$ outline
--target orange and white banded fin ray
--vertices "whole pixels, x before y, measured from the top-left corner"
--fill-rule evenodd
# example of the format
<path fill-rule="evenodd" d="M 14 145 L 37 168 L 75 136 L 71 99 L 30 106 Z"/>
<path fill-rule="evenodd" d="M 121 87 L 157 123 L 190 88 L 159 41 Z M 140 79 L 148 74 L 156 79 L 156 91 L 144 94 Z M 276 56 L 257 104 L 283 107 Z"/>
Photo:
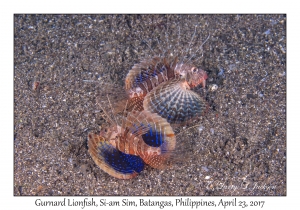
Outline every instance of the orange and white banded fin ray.
<path fill-rule="evenodd" d="M 124 87 L 120 85 L 114 84 L 102 83 L 102 84 L 97 92 L 96 99 L 96 101 L 98 105 L 101 109 L 105 109 L 107 113 L 109 113 L 111 116 L 114 115 L 122 114 L 125 105 L 128 99 L 128 94 L 124 91 Z"/>
<path fill-rule="evenodd" d="M 152 167 L 160 169 L 168 169 L 176 167 L 181 167 L 185 162 L 192 161 L 196 152 L 198 152 L 198 147 L 195 145 L 199 143 L 199 139 L 197 139 L 199 136 L 197 129 L 200 125 L 194 125 L 196 126 L 191 126 L 187 128 L 186 128 L 179 133 L 177 131 L 176 138 L 176 144 L 175 148 L 172 149 L 174 150 L 168 150 L 168 158 L 162 159 L 159 157 L 154 157 L 151 161 L 155 162 L 153 163 L 162 162 L 157 166 L 159 167 L 152 166 Z"/>
<path fill-rule="evenodd" d="M 136 111 L 142 111 L 144 110 L 143 106 L 144 96 L 135 96 L 137 97 L 130 98 L 128 99 L 128 103 L 126 107 L 126 112 L 130 112 L 135 110 Z"/>
<path fill-rule="evenodd" d="M 96 164 L 104 171 L 110 175 L 116 178 L 121 179 L 130 179 L 136 177 L 144 168 L 144 162 L 140 157 L 123 153 L 115 148 L 103 137 L 97 134 L 89 133 L 88 136 L 88 151 L 90 155 Z"/>
<path fill-rule="evenodd" d="M 151 113 L 147 111 L 134 111 L 127 114 L 123 125 L 119 127 L 119 138 L 111 142 L 118 150 L 127 154 L 135 155 L 141 157 L 145 163 L 153 167 L 158 168 L 163 168 L 170 156 L 170 153 L 175 149 L 176 143 L 176 138 L 173 130 L 169 123 L 166 120 L 155 113 Z"/>
<path fill-rule="evenodd" d="M 184 163 L 190 161 L 194 158 L 193 156 L 197 148 L 195 145 L 197 141 L 196 139 L 186 135 L 182 135 L 184 136 L 176 136 L 176 145 L 175 149 L 170 152 L 168 160 L 164 163 L 164 168 L 168 168 L 182 165 Z"/>
<path fill-rule="evenodd" d="M 189 89 L 189 85 L 187 83 L 184 79 L 177 79 L 166 82 L 160 85 L 154 89 L 148 94 L 146 96 L 143 103 L 144 109 L 153 113 L 158 113 L 161 117 L 166 118 L 168 122 L 178 124 L 185 123 L 195 117 L 200 116 L 206 111 L 207 107 L 207 102 L 203 99 L 195 92 Z"/>
<path fill-rule="evenodd" d="M 173 59 L 169 58 L 161 57 L 152 57 L 154 58 L 142 60 L 140 63 L 134 65 L 127 75 L 125 81 L 125 87 L 126 91 L 139 87 L 143 90 L 143 95 L 145 95 L 158 85 L 168 80 L 175 78 L 175 74 L 174 69 L 178 60 L 177 57 Z"/>
<path fill-rule="evenodd" d="M 128 111 L 127 107 L 130 106 L 129 108 L 132 110 L 136 108 L 137 106 L 141 106 L 142 102 L 137 101 L 137 102 L 134 101 L 130 102 L 128 98 L 128 96 L 124 90 L 121 90 L 124 88 L 117 86 L 113 86 L 116 90 L 114 91 L 110 89 L 107 90 L 109 91 L 103 91 L 98 94 L 96 98 L 96 102 L 98 106 L 103 112 L 102 116 L 106 121 L 107 123 L 111 125 L 115 125 L 120 124 L 123 117 Z"/>
<path fill-rule="evenodd" d="M 176 145 L 170 149 L 165 150 L 161 147 L 163 155 L 153 156 L 148 158 L 150 159 L 147 160 L 149 165 L 154 168 L 161 169 L 168 169 L 173 167 L 180 166 L 184 163 L 193 159 L 193 156 L 196 149 L 195 145 L 197 141 L 196 139 L 186 135 L 188 133 L 184 132 L 179 135 L 180 136 L 176 135 Z"/>

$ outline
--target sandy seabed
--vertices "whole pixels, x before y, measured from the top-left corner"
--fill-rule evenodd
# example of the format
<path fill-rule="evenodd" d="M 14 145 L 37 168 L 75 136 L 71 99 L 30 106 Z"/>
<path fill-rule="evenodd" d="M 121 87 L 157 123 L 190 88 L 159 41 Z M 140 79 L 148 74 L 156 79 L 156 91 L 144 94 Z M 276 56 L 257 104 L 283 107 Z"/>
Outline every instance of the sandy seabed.
<path fill-rule="evenodd" d="M 185 195 L 286 195 L 286 15 L 112 15 L 24 15 L 16 14 L 14 18 L 14 195 Z M 107 174 L 97 167 L 89 155 L 87 149 L 87 133 L 93 131 L 98 131 L 103 122 L 100 110 L 96 103 L 96 98 L 109 94 L 112 99 L 117 101 L 123 86 L 125 77 L 130 68 L 141 59 L 167 52 L 179 56 L 193 56 L 193 63 L 207 71 L 208 77 L 206 89 L 196 87 L 195 91 L 205 98 L 210 106 L 209 112 L 189 125 L 194 127 L 185 131 L 178 139 L 191 146 L 181 164 L 175 164 L 164 170 L 153 169 L 147 166 L 136 178 L 129 180 L 119 180 Z M 210 33 L 210 38 L 203 46 L 203 51 L 197 50 Z"/>

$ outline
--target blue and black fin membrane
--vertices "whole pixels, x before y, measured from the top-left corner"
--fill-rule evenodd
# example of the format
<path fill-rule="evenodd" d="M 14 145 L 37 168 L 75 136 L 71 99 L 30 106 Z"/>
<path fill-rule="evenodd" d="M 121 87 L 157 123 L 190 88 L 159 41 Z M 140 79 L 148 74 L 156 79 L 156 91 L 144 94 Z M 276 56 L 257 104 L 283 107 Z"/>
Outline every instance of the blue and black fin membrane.
<path fill-rule="evenodd" d="M 130 179 L 136 177 L 144 168 L 144 164 L 143 160 L 139 157 L 134 155 L 126 154 L 118 150 L 111 145 L 106 139 L 99 135 L 90 133 L 88 136 L 88 150 L 92 158 L 97 165 L 104 171 L 114 177 L 121 179 Z"/>

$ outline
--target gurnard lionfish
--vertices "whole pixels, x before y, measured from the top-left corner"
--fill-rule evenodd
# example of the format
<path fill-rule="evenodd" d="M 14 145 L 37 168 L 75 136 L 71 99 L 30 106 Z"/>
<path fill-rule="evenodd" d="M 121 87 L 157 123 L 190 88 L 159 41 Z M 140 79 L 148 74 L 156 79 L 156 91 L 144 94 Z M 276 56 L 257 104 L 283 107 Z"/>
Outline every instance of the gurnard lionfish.
<path fill-rule="evenodd" d="M 154 168 L 162 169 L 166 167 L 169 159 L 175 150 L 176 142 L 176 138 L 173 130 L 169 123 L 163 118 L 156 114 L 145 110 L 143 111 L 137 111 L 133 110 L 122 117 L 122 123 L 117 123 L 116 119 L 112 119 L 105 111 L 105 115 L 110 123 L 108 127 L 102 128 L 100 134 L 88 133 L 88 150 L 92 158 L 101 169 L 114 177 L 122 179 L 129 179 L 138 175 L 143 169 L 145 164 L 147 164 Z"/>
<path fill-rule="evenodd" d="M 138 64 L 134 65 L 127 75 L 125 82 L 125 88 L 129 96 L 129 107 L 135 107 L 139 110 L 146 110 L 158 114 L 162 117 L 167 119 L 168 122 L 173 123 L 182 123 L 187 121 L 192 118 L 203 114 L 207 107 L 206 103 L 198 94 L 190 89 L 201 84 L 205 87 L 207 76 L 206 72 L 189 63 L 184 63 L 178 62 L 178 58 L 170 59 L 158 57 L 153 58 L 144 60 Z"/>
<path fill-rule="evenodd" d="M 100 134 L 88 133 L 88 150 L 92 158 L 101 169 L 114 177 L 122 179 L 129 179 L 137 176 L 144 169 L 145 163 L 154 168 L 164 169 L 170 160 L 180 151 L 176 145 L 176 138 L 170 123 L 181 124 L 186 122 L 195 117 L 203 114 L 207 108 L 207 102 L 191 89 L 199 85 L 206 86 L 207 73 L 202 69 L 197 67 L 190 62 L 191 58 L 187 60 L 180 60 L 176 57 L 160 56 L 155 56 L 151 58 L 144 59 L 139 63 L 134 65 L 127 75 L 125 81 L 125 89 L 129 97 L 128 101 L 124 110 L 121 123 L 117 123 L 116 118 L 112 119 L 105 110 L 101 107 L 104 112 L 106 117 L 109 122 L 109 126 L 101 130 Z M 208 37 L 199 49 L 207 41 Z"/>

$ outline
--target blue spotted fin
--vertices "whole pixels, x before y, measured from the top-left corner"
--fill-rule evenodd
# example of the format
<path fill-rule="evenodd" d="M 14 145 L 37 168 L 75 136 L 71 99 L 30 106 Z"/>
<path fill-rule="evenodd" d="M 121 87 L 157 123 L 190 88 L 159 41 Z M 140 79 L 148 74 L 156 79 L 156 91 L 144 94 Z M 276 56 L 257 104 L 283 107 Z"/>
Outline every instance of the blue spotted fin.
<path fill-rule="evenodd" d="M 103 137 L 97 134 L 89 133 L 88 136 L 88 151 L 95 163 L 104 171 L 110 175 L 117 178 L 122 179 L 130 179 L 136 177 L 144 168 L 144 164 L 143 160 L 139 157 L 134 155 L 126 154 L 118 150 L 114 147 Z"/>

